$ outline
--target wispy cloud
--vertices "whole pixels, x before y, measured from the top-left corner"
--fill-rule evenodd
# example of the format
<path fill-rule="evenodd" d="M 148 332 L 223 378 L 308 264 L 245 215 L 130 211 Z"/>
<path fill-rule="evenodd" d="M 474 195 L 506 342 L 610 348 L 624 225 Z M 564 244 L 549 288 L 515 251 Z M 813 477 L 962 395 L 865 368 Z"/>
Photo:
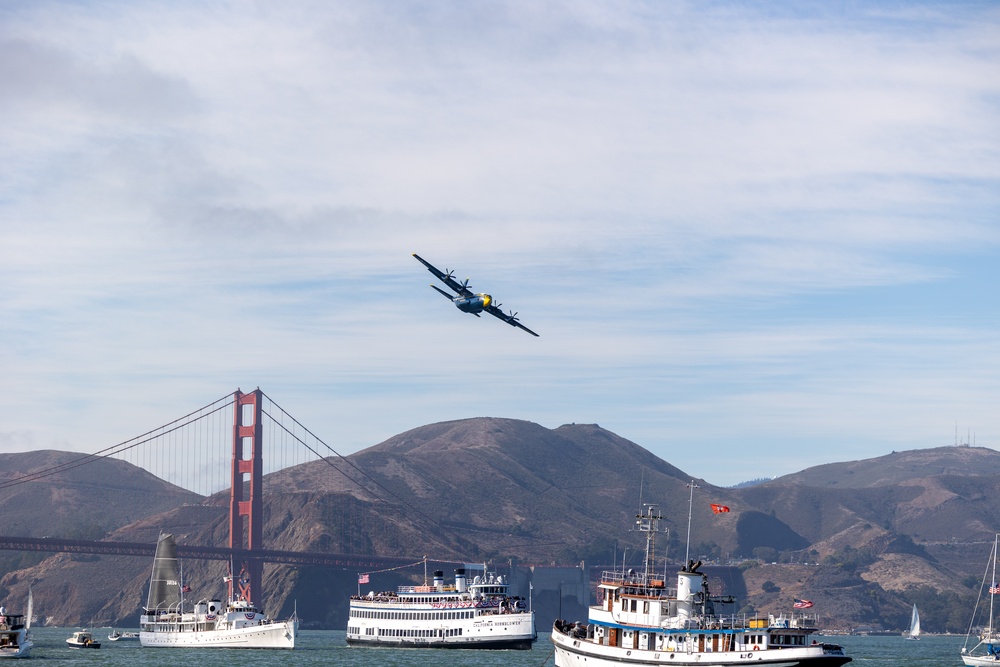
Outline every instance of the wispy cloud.
<path fill-rule="evenodd" d="M 1000 82 L 999 11 L 989 3 L 850 6 L 574 2 L 205 4 L 32 2 L 0 8 L 0 90 L 5 91 L 0 151 L 0 449 L 96 448 L 136 435 L 237 387 L 260 386 L 315 431 L 351 451 L 430 421 L 488 414 L 558 424 L 597 421 L 692 474 L 726 484 L 830 461 L 948 443 L 956 420 L 976 431 L 979 443 L 997 446 L 1000 352 L 991 286 L 997 282 Z M 494 293 L 542 337 L 463 315 L 427 287 L 432 277 L 408 256 L 413 250 Z"/>

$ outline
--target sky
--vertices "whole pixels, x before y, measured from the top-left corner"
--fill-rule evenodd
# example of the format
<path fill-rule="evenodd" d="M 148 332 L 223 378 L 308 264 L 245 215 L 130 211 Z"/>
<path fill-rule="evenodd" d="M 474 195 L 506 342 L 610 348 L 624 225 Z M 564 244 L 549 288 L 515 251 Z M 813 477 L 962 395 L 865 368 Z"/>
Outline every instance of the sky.
<path fill-rule="evenodd" d="M 350 454 L 427 423 L 484 416 L 529 420 L 551 429 L 567 423 L 598 423 L 697 478 L 721 486 L 797 472 L 810 466 L 967 442 L 1000 449 L 1000 6 L 993 2 L 813 2 L 457 1 L 396 0 L 253 2 L 4 0 L 0 5 L 0 453 L 50 449 L 93 452 L 147 432 L 237 390 L 259 388 L 339 453 Z M 434 277 L 410 256 L 414 252 L 498 299 L 541 337 L 458 311 L 429 287 Z"/>

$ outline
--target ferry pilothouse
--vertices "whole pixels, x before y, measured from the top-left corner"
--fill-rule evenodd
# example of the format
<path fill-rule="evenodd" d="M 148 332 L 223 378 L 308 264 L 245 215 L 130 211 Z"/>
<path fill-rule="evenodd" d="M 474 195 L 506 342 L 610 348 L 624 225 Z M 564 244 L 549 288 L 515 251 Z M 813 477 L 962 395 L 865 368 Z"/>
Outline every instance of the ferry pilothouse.
<path fill-rule="evenodd" d="M 710 666 L 837 667 L 851 661 L 839 645 L 824 643 L 812 638 L 817 629 L 815 617 L 794 614 L 754 618 L 717 613 L 716 605 L 734 604 L 734 598 L 710 595 L 706 575 L 698 571 L 702 563 L 690 561 L 678 571 L 675 588 L 668 587 L 664 577 L 653 572 L 653 543 L 661 516 L 656 506 L 649 505 L 637 518 L 638 529 L 647 535 L 645 571 L 604 572 L 598 590 L 599 604 L 590 607 L 588 623 L 570 623 L 556 619 L 551 636 L 556 667 L 679 666 Z"/>
<path fill-rule="evenodd" d="M 503 576 L 483 570 L 483 574 L 474 576 L 471 582 L 467 581 L 465 568 L 455 569 L 455 584 L 445 584 L 443 571 L 436 571 L 431 585 L 397 587 L 395 592 L 370 593 L 351 597 L 346 639 L 349 645 L 367 646 L 438 648 L 529 649 L 537 636 L 534 625 L 534 612 L 522 597 L 509 595 L 509 583 Z"/>

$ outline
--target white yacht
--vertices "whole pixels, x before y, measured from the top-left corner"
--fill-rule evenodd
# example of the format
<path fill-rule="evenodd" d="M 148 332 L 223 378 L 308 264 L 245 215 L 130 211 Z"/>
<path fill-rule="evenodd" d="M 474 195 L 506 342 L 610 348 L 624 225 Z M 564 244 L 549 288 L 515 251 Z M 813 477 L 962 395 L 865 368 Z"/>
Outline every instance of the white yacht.
<path fill-rule="evenodd" d="M 203 599 L 195 603 L 191 612 L 183 611 L 183 592 L 174 538 L 169 534 L 161 534 L 157 544 L 147 604 L 140 619 L 139 641 L 143 647 L 207 647 L 242 648 L 294 648 L 298 630 L 298 618 L 294 615 L 286 621 L 273 621 L 250 601 L 231 598 L 224 606 L 219 599 Z"/>
<path fill-rule="evenodd" d="M 0 606 L 0 658 L 14 658 L 29 657 L 33 643 L 29 632 L 32 618 L 32 595 L 29 587 L 27 613 L 27 619 L 25 615 L 9 613 L 4 606 Z"/>
<path fill-rule="evenodd" d="M 376 646 L 436 648 L 529 649 L 537 637 L 534 625 L 534 612 L 522 597 L 509 595 L 509 583 L 506 578 L 486 571 L 484 566 L 483 574 L 468 582 L 465 568 L 456 569 L 454 585 L 445 585 L 443 571 L 435 571 L 431 585 L 397 587 L 397 591 L 351 596 L 346 639 L 348 644 L 358 646 Z"/>
<path fill-rule="evenodd" d="M 647 534 L 645 571 L 604 572 L 598 588 L 599 602 L 590 608 L 588 623 L 555 622 L 551 636 L 556 667 L 620 667 L 625 664 L 635 667 L 658 666 L 726 666 L 837 667 L 851 661 L 840 646 L 814 640 L 815 618 L 794 614 L 752 618 L 719 613 L 715 606 L 735 603 L 732 597 L 710 595 L 706 575 L 698 571 L 702 563 L 689 561 L 677 574 L 675 587 L 668 587 L 665 576 L 653 572 L 653 542 L 661 516 L 657 507 L 649 504 L 637 518 L 637 529 Z"/>

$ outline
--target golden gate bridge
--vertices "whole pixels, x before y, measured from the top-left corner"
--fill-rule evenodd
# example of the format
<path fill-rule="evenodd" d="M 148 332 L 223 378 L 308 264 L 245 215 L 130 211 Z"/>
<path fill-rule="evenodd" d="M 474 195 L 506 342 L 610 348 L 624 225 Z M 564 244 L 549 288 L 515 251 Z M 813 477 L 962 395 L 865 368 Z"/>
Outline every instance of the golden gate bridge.
<path fill-rule="evenodd" d="M 261 590 L 263 563 L 342 568 L 352 571 L 412 564 L 415 558 L 312 552 L 293 552 L 265 548 L 262 538 L 263 510 L 263 479 L 266 474 L 320 460 L 331 466 L 331 474 L 340 474 L 370 492 L 377 486 L 376 495 L 392 495 L 397 503 L 409 505 L 317 437 L 259 389 L 244 394 L 239 390 L 171 422 L 126 441 L 58 465 L 0 482 L 0 490 L 41 480 L 106 459 L 123 460 L 171 484 L 206 498 L 229 489 L 229 546 L 178 545 L 179 557 L 229 561 L 237 576 L 231 577 L 232 594 L 255 600 L 252 594 Z M 0 550 L 83 553 L 153 557 L 156 544 L 95 540 L 0 536 Z"/>

